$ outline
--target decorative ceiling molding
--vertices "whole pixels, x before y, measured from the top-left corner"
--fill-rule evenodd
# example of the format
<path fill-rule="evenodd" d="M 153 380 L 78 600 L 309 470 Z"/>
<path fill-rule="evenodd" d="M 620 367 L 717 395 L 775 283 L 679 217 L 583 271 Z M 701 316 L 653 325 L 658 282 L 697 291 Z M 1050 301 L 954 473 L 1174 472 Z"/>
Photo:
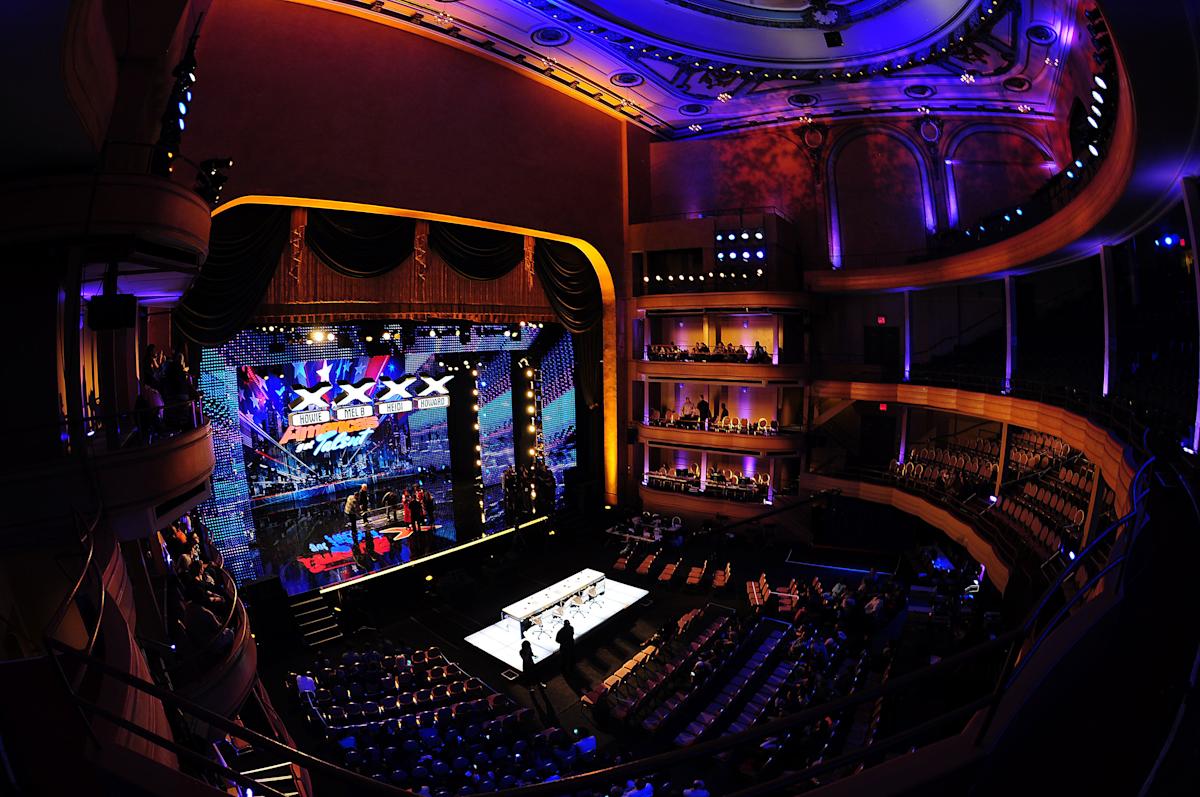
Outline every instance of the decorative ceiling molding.
<path fill-rule="evenodd" d="M 885 117 L 933 112 L 942 115 L 1054 115 L 1059 66 L 1075 37 L 1071 28 L 1075 0 L 669 0 L 658 4 L 637 0 L 291 0 L 419 28 L 422 33 L 449 39 L 550 81 L 584 101 L 595 103 L 667 139 L 705 136 L 810 119 Z M 740 58 L 703 44 L 683 44 L 691 31 L 738 30 L 738 41 L 752 51 L 762 37 L 845 35 L 849 42 L 865 23 L 901 28 L 891 41 L 869 42 L 873 47 L 821 46 L 820 58 L 769 58 L 759 51 Z M 655 19 L 665 5 L 686 24 L 667 31 L 630 30 Z"/>

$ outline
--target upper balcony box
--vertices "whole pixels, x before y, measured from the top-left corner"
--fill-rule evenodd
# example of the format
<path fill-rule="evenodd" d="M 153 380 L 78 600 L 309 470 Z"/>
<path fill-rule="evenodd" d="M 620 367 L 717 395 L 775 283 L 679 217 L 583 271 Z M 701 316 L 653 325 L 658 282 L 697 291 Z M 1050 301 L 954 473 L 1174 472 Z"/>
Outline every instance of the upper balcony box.
<path fill-rule="evenodd" d="M 633 291 L 635 296 L 684 294 L 798 291 L 801 283 L 792 224 L 774 209 L 757 209 L 753 212 L 723 212 L 648 222 L 630 226 L 630 245 L 633 252 Z"/>

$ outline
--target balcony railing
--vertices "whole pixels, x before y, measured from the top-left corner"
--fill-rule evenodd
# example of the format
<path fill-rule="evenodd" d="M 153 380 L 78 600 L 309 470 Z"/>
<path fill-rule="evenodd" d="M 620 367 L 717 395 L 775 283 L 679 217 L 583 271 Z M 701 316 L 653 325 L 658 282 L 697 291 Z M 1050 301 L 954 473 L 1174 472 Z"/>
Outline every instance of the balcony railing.
<path fill-rule="evenodd" d="M 686 782 L 725 766 L 726 754 L 736 750 L 755 751 L 768 739 L 785 740 L 827 717 L 852 716 L 859 708 L 924 688 L 955 696 L 941 715 L 896 729 L 895 733 L 765 779 L 737 793 L 751 795 L 793 792 L 854 768 L 879 763 L 890 753 L 902 753 L 965 731 L 969 720 L 984 710 L 983 721 L 967 740 L 975 749 L 982 749 L 990 725 L 1007 692 L 1052 633 L 1072 617 L 1081 605 L 1097 594 L 1096 586 L 1112 583 L 1119 587 L 1133 548 L 1138 545 L 1148 520 L 1143 504 L 1151 484 L 1152 458 L 1137 472 L 1131 498 L 1134 509 L 1095 538 L 1051 584 L 1019 627 L 928 666 L 887 679 L 882 684 L 711 740 L 541 784 L 496 792 L 498 796 L 552 797 L 606 789 L 647 773 L 667 774 Z M 412 797 L 410 792 L 350 771 L 241 726 L 163 688 L 113 668 L 82 651 L 55 642 L 56 653 L 76 666 L 102 673 L 158 699 L 187 721 L 203 723 L 246 743 L 315 772 L 346 790 L 358 793 Z M 226 767 L 207 756 L 127 722 L 128 730 L 177 753 L 189 771 L 278 797 L 280 793 Z M 964 691 L 947 689 L 948 681 L 967 671 L 999 675 L 985 682 L 995 686 Z M 113 718 L 66 682 L 87 723 L 95 716 Z M 805 504 L 799 501 L 787 508 L 764 511 L 764 518 Z M 1120 535 L 1120 545 L 1111 544 Z"/>

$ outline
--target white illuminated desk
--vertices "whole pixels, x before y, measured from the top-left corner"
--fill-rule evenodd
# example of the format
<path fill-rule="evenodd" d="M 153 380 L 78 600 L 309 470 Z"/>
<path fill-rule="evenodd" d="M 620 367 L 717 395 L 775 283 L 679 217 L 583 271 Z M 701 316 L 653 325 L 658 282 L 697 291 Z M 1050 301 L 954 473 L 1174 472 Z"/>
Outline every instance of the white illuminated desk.
<path fill-rule="evenodd" d="M 591 569 L 585 569 L 554 584 L 537 593 L 533 594 L 502 609 L 501 616 L 516 620 L 523 625 L 531 618 L 558 605 L 567 603 L 572 597 L 585 593 L 592 585 L 597 585 L 597 592 L 603 592 L 604 573 Z"/>
<path fill-rule="evenodd" d="M 465 641 L 518 670 L 522 669 L 520 649 L 523 640 L 530 641 L 535 663 L 544 660 L 558 651 L 559 646 L 554 638 L 562 623 L 546 617 L 542 629 L 531 625 L 530 618 L 546 612 L 558 605 L 566 605 L 565 618 L 571 622 L 576 641 L 646 596 L 648 591 L 609 579 L 600 571 L 585 569 L 502 609 L 500 621 L 465 637 Z M 573 596 L 586 593 L 593 584 L 597 586 L 597 598 L 584 601 L 580 607 L 570 603 Z"/>

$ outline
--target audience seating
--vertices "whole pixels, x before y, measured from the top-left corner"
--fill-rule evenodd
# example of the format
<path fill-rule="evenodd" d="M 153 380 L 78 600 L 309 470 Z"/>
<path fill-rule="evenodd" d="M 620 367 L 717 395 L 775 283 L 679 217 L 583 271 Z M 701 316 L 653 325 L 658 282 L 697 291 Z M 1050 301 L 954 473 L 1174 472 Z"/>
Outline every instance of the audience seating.
<path fill-rule="evenodd" d="M 746 582 L 747 595 L 751 606 L 756 609 L 761 608 L 768 602 L 771 594 L 769 586 L 764 572 L 757 581 L 750 581 Z"/>
<path fill-rule="evenodd" d="M 308 673 L 294 677 L 299 697 L 315 729 L 337 752 L 333 758 L 348 768 L 381 781 L 412 790 L 429 789 L 432 794 L 486 792 L 556 779 L 579 768 L 589 768 L 595 740 L 575 740 L 559 728 L 537 729 L 531 709 L 521 708 L 444 658 L 439 649 L 431 648 L 407 653 L 371 651 L 346 653 L 338 665 L 325 661 Z"/>
<path fill-rule="evenodd" d="M 637 575 L 642 576 L 648 576 L 651 568 L 657 556 L 657 552 L 652 552 L 646 556 L 636 570 Z"/>
<path fill-rule="evenodd" d="M 713 572 L 711 585 L 714 590 L 724 589 L 728 582 L 731 576 L 731 563 L 727 563 L 726 568 Z"/>
<path fill-rule="evenodd" d="M 657 581 L 664 584 L 668 584 L 672 581 L 676 571 L 683 560 L 681 559 L 674 562 L 668 563 L 658 575 Z"/>
<path fill-rule="evenodd" d="M 707 569 L 708 564 L 707 560 L 700 566 L 692 567 L 689 572 L 686 581 L 686 585 L 690 587 L 700 587 Z"/>

